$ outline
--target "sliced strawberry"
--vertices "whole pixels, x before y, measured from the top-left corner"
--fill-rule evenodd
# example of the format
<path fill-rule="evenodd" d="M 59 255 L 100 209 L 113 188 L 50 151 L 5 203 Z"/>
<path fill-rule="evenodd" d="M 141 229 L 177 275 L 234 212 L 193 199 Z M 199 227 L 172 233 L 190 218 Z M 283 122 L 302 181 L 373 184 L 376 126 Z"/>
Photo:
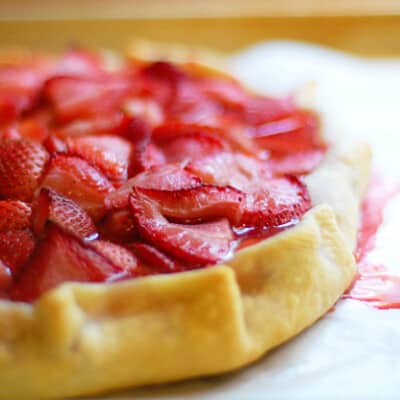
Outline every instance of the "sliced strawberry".
<path fill-rule="evenodd" d="M 39 142 L 42 142 L 48 135 L 48 130 L 44 124 L 40 120 L 33 118 L 25 118 L 17 124 L 16 128 L 20 133 L 22 138 Z"/>
<path fill-rule="evenodd" d="M 107 214 L 100 227 L 102 237 L 111 240 L 115 242 L 123 243 L 131 241 L 137 238 L 138 233 L 137 233 L 135 221 L 134 220 L 131 211 L 127 207 L 125 208 L 111 211 Z"/>
<path fill-rule="evenodd" d="M 315 169 L 319 164 L 322 160 L 326 152 L 325 150 L 315 149 L 317 150 L 311 150 L 278 156 L 274 156 L 265 162 L 265 166 L 275 175 L 301 175 L 309 173 Z"/>
<path fill-rule="evenodd" d="M 306 151 L 316 149 L 323 149 L 326 147 L 319 133 L 319 122 L 316 114 L 309 112 L 299 111 L 289 117 L 260 125 L 254 128 L 250 129 L 250 133 L 255 139 L 260 146 L 274 153 L 283 154 Z"/>
<path fill-rule="evenodd" d="M 153 130 L 153 138 L 161 147 L 166 157 L 168 162 L 178 162 L 187 159 L 195 159 L 204 157 L 224 150 L 227 146 L 216 133 L 219 133 L 217 129 L 193 124 L 186 124 L 170 123 L 159 126 Z"/>
<path fill-rule="evenodd" d="M 114 183 L 121 183 L 127 180 L 128 174 L 128 165 L 132 148 L 131 144 L 127 141 L 114 135 L 105 135 L 103 136 L 89 136 L 74 138 L 68 138 L 67 143 L 70 154 L 82 157 L 95 167 Z"/>
<path fill-rule="evenodd" d="M 183 266 L 175 260 L 169 257 L 164 253 L 159 250 L 155 247 L 145 243 L 135 242 L 137 243 L 132 243 L 129 247 L 141 261 L 151 268 L 155 273 L 168 273 L 179 272 L 184 270 Z"/>
<path fill-rule="evenodd" d="M 11 286 L 12 282 L 12 274 L 10 269 L 0 258 L 0 291 L 6 290 Z M 1 299 L 1 295 L 0 293 L 0 297 Z"/>
<path fill-rule="evenodd" d="M 188 223 L 188 222 L 207 221 L 217 218 L 227 218 L 234 226 L 238 223 L 241 217 L 241 207 L 245 197 L 244 193 L 231 187 L 223 187 L 212 185 L 203 185 L 192 188 L 177 190 L 170 190 L 148 189 L 137 187 L 136 192 L 151 199 L 157 206 L 162 215 L 173 220 Z"/>
<path fill-rule="evenodd" d="M 117 244 L 108 241 L 100 240 L 96 240 L 91 242 L 91 246 L 97 250 L 101 254 L 106 258 L 112 262 L 116 266 L 122 268 L 123 271 L 128 274 L 135 274 L 135 271 L 138 265 L 137 259 L 133 253 L 127 249 Z"/>
<path fill-rule="evenodd" d="M 27 229 L 9 230 L 0 233 L 0 259 L 9 266 L 13 274 L 17 274 L 20 269 L 26 262 L 29 258 L 34 248 L 35 244 L 32 232 L 26 228 Z"/>
<path fill-rule="evenodd" d="M 151 63 L 144 67 L 141 72 L 144 76 L 161 81 L 172 83 L 176 83 L 186 78 L 186 74 L 180 69 L 175 65 L 171 63 L 163 61 L 158 61 Z"/>
<path fill-rule="evenodd" d="M 49 188 L 71 199 L 81 207 L 96 221 L 104 215 L 104 198 L 115 189 L 105 176 L 93 167 L 85 160 L 78 157 L 57 154 L 51 159 L 45 175 L 41 184 L 41 188 Z"/>
<path fill-rule="evenodd" d="M 44 148 L 39 144 L 25 140 L 13 141 L 3 140 L 0 144 L 0 197 L 8 199 L 17 199 L 29 202 L 32 198 L 34 192 L 37 187 L 38 183 L 48 159 L 48 154 Z"/>
<path fill-rule="evenodd" d="M 295 111 L 295 105 L 292 98 L 274 98 L 262 96 L 250 96 L 243 106 L 243 117 L 248 124 L 253 125 L 259 125 L 278 119 L 286 117 Z"/>
<path fill-rule="evenodd" d="M 49 154 L 60 153 L 66 153 L 68 149 L 66 144 L 65 142 L 54 135 L 50 135 L 43 141 L 43 145 L 49 153 Z"/>
<path fill-rule="evenodd" d="M 259 162 L 257 159 L 248 157 L 244 155 L 227 152 L 219 153 L 199 160 L 192 160 L 186 167 L 188 171 L 200 177 L 203 182 L 223 186 L 231 186 L 241 190 L 245 190 L 256 185 L 261 185 L 264 181 L 270 177 L 270 173 L 263 163 Z"/>
<path fill-rule="evenodd" d="M 17 66 L 4 67 L 0 67 L 0 123 L 10 122 L 18 118 L 22 113 L 31 109 L 35 103 L 38 92 L 41 85 L 46 76 L 47 72 L 45 69 L 38 66 Z"/>
<path fill-rule="evenodd" d="M 120 111 L 114 111 L 103 114 L 95 115 L 84 119 L 82 118 L 72 120 L 72 121 L 57 127 L 57 135 L 62 138 L 75 137 L 98 134 L 100 135 L 105 134 L 123 134 L 127 128 L 129 119 L 123 115 Z"/>
<path fill-rule="evenodd" d="M 308 191 L 304 183 L 294 176 L 277 178 L 266 181 L 264 185 L 258 189 L 253 190 L 246 198 L 246 203 L 243 208 L 243 214 L 241 224 L 245 226 L 256 227 L 276 227 L 298 220 L 311 206 L 311 202 Z"/>
<path fill-rule="evenodd" d="M 148 189 L 171 190 L 175 190 L 186 189 L 196 187 L 201 185 L 201 180 L 196 176 L 183 169 L 181 165 L 177 164 L 169 164 L 164 166 L 154 166 L 130 179 L 120 188 L 106 197 L 105 202 L 107 208 L 120 208 L 128 206 L 128 199 L 133 187 L 137 186 Z"/>
<path fill-rule="evenodd" d="M 233 236 L 228 220 L 224 219 L 215 222 L 195 225 L 182 225 L 168 222 L 157 209 L 156 204 L 147 198 L 139 195 L 135 190 L 130 197 L 130 204 L 139 230 L 143 237 L 158 248 L 179 259 L 196 264 L 212 264 L 222 260 L 230 254 Z"/>
<path fill-rule="evenodd" d="M 150 168 L 162 166 L 167 163 L 164 154 L 156 145 L 150 143 L 142 147 L 137 147 L 133 153 L 133 158 L 132 156 L 129 172 L 129 176 L 133 176 Z"/>
<path fill-rule="evenodd" d="M 124 104 L 123 107 L 124 112 L 135 119 L 139 119 L 144 122 L 151 127 L 159 125 L 163 122 L 165 117 L 162 109 L 160 105 L 156 102 L 150 98 L 142 98 L 137 97 L 128 99 Z"/>
<path fill-rule="evenodd" d="M 128 94 L 130 86 L 129 82 L 125 79 L 118 77 L 94 78 L 69 77 L 68 76 L 51 78 L 45 85 L 45 94 L 55 109 L 56 115 L 60 121 L 68 121 L 75 118 L 89 118 L 98 115 L 115 111 L 121 106 L 124 96 Z"/>
<path fill-rule="evenodd" d="M 72 200 L 61 195 L 53 190 L 45 188 L 41 190 L 39 195 L 35 202 L 33 216 L 33 230 L 37 236 L 41 236 L 44 232 L 46 224 L 50 221 L 56 224 L 66 231 L 82 238 L 92 238 L 97 235 L 96 228 L 93 222 L 87 213 Z"/>
<path fill-rule="evenodd" d="M 11 230 L 18 230 L 32 227 L 31 226 L 31 221 L 32 211 L 30 205 L 21 201 L 15 200 L 5 200 L 0 202 L 0 232 Z"/>
<path fill-rule="evenodd" d="M 15 300 L 29 302 L 35 300 L 43 293 L 67 281 L 86 282 L 102 282 L 124 272 L 123 267 L 116 265 L 95 248 L 90 242 L 86 242 L 64 231 L 55 225 L 50 225 L 48 231 L 46 238 L 40 242 L 31 258 L 12 289 L 11 294 L 11 298 Z"/>
<path fill-rule="evenodd" d="M 95 76 L 104 76 L 103 65 L 102 61 L 98 54 L 90 52 L 86 50 L 77 48 L 73 48 L 66 52 L 61 58 L 56 66 L 55 71 L 55 75 L 66 76 L 71 76 L 86 77 L 91 78 Z"/>

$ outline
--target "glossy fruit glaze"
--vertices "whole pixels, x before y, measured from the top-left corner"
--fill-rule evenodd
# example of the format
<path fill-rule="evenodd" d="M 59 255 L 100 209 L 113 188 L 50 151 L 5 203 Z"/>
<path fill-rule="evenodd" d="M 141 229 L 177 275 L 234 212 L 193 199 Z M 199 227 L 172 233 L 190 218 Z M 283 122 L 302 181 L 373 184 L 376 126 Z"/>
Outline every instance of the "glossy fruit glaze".
<path fill-rule="evenodd" d="M 66 281 L 108 282 L 160 273 L 171 273 L 214 265 L 232 256 L 234 251 L 295 224 L 311 206 L 308 192 L 300 177 L 317 167 L 327 147 L 320 137 L 318 119 L 313 112 L 298 109 L 291 98 L 271 98 L 250 93 L 229 77 L 206 76 L 197 65 L 178 66 L 164 61 L 145 63 L 123 58 L 111 70 L 98 54 L 73 48 L 60 57 L 24 55 L 0 61 L 0 297 L 31 302 L 46 291 Z"/>
<path fill-rule="evenodd" d="M 357 249 L 355 254 L 358 266 L 358 271 L 352 286 L 343 297 L 363 301 L 379 309 L 400 308 L 400 275 L 391 272 L 388 268 L 381 264 L 371 260 L 370 255 L 375 248 L 376 236 L 383 221 L 383 213 L 388 202 L 396 195 L 400 192 L 400 186 L 380 177 L 376 177 L 372 180 L 362 206 L 362 216 L 361 225 L 359 231 Z"/>

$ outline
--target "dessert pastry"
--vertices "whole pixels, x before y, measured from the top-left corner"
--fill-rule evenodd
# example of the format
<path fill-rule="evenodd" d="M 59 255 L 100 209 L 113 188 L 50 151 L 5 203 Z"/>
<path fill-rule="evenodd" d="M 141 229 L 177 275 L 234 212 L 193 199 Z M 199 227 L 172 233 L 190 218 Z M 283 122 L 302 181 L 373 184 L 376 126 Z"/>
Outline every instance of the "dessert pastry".
<path fill-rule="evenodd" d="M 0 397 L 29 397 L 49 398 L 91 394 L 123 387 L 167 382 L 228 371 L 246 365 L 305 329 L 328 311 L 352 281 L 355 270 L 353 254 L 359 214 L 359 204 L 367 181 L 370 155 L 367 145 L 341 146 L 325 137 L 317 113 L 299 107 L 291 97 L 277 99 L 251 93 L 231 77 L 183 57 L 179 63 L 163 60 L 146 60 L 139 55 L 110 61 L 98 53 L 74 49 L 59 57 L 26 53 L 1 58 L 0 81 L 0 351 Z"/>

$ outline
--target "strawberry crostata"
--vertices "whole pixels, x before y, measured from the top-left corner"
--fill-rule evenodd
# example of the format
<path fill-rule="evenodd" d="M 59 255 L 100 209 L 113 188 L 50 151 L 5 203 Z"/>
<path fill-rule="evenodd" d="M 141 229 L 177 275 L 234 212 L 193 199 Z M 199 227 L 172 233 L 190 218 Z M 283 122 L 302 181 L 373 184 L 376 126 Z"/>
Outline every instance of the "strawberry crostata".
<path fill-rule="evenodd" d="M 101 54 L 74 49 L 59 57 L 18 53 L 0 58 L 0 397 L 9 399 L 15 397 L 61 397 L 95 393 L 116 388 L 166 382 L 228 371 L 250 363 L 310 325 L 328 311 L 352 281 L 355 270 L 353 252 L 359 216 L 359 204 L 367 181 L 370 155 L 367 146 L 330 143 L 315 112 L 298 107 L 292 97 L 278 99 L 251 93 L 230 77 L 187 59 L 178 63 L 132 57 L 110 61 Z"/>

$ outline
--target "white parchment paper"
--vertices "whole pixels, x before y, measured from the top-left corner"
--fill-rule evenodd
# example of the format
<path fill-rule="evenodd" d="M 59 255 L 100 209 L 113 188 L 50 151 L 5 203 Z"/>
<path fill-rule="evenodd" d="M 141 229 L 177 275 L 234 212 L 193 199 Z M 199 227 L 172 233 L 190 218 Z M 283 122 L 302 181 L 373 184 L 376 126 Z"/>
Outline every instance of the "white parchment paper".
<path fill-rule="evenodd" d="M 293 340 L 270 353 L 255 364 L 240 371 L 214 378 L 194 380 L 187 382 L 157 387 L 133 390 L 112 395 L 107 398 L 120 399 L 289 399 L 293 400 L 308 399 L 400 399 L 400 310 L 378 310 L 353 300 L 341 300 L 335 310 Z M 314 46 L 288 42 L 272 42 L 256 46 L 232 58 L 232 71 L 247 84 L 259 91 L 280 95 L 286 94 L 311 81 L 316 83 L 316 102 L 330 129 L 342 135 L 364 139 L 372 144 L 375 168 L 387 175 L 400 179 L 400 61 L 384 61 L 364 60 Z M 373 259 L 384 264 L 392 271 L 400 274 L 400 199 L 398 195 L 386 208 L 384 222 L 378 234 L 376 250 L 369 256 Z"/>

